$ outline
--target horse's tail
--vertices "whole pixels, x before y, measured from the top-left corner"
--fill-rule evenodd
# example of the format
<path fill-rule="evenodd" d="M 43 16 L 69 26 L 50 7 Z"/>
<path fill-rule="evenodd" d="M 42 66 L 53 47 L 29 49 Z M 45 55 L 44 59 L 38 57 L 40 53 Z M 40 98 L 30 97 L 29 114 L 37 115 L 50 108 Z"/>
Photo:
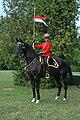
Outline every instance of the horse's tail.
<path fill-rule="evenodd" d="M 68 70 L 70 78 L 73 84 L 74 85 L 79 88 L 80 88 L 80 87 L 77 82 L 74 78 L 74 76 L 73 76 L 71 68 L 69 62 L 68 64 Z"/>

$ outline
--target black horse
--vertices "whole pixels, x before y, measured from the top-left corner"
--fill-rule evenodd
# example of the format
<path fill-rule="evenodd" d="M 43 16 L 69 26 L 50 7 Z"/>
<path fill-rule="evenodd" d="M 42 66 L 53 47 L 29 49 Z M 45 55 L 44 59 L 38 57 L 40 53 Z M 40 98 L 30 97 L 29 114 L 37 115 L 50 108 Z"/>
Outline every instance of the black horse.
<path fill-rule="evenodd" d="M 28 45 L 30 44 L 23 42 L 20 38 L 19 40 L 17 39 L 16 55 L 17 56 L 21 55 L 23 53 L 27 63 L 26 70 L 27 68 L 27 73 L 29 76 L 31 80 L 32 89 L 33 93 L 33 97 L 32 102 L 34 102 L 38 103 L 40 99 L 40 92 L 39 94 L 40 86 L 40 78 L 45 78 L 45 74 L 46 72 L 44 64 L 41 64 L 40 59 L 39 61 L 39 56 L 34 50 L 31 45 Z M 70 65 L 64 60 L 60 58 L 57 58 L 56 60 L 59 66 L 56 68 L 55 68 L 51 66 L 47 67 L 49 68 L 49 73 L 51 77 L 52 75 L 55 79 L 57 84 L 58 90 L 58 91 L 57 95 L 55 99 L 59 99 L 57 98 L 59 97 L 61 92 L 62 84 L 60 79 L 62 78 L 64 85 L 64 89 L 65 91 L 63 100 L 66 100 L 67 96 L 67 90 L 68 86 L 67 77 L 68 72 L 71 79 L 73 79 L 73 78 Z M 36 92 L 37 94 L 37 100 L 36 97 Z"/>

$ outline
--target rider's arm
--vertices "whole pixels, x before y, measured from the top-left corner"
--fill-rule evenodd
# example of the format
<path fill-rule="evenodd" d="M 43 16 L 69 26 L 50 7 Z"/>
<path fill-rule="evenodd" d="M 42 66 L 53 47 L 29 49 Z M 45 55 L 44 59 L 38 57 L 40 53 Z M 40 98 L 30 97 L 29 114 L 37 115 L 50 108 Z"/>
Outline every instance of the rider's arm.
<path fill-rule="evenodd" d="M 37 43 L 35 46 L 35 48 L 42 49 L 43 48 L 43 44 L 38 45 Z"/>

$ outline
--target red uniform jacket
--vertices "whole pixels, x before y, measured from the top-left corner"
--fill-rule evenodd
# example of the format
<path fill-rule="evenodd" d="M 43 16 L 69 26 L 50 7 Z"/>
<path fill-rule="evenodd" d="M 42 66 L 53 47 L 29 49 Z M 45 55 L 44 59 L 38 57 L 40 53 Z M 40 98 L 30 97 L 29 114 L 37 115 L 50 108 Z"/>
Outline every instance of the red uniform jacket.
<path fill-rule="evenodd" d="M 39 45 L 37 44 L 34 46 L 39 49 L 42 49 L 44 53 L 43 56 L 47 56 L 51 57 L 51 52 L 50 54 L 51 47 L 51 43 L 49 42 L 45 42 Z"/>

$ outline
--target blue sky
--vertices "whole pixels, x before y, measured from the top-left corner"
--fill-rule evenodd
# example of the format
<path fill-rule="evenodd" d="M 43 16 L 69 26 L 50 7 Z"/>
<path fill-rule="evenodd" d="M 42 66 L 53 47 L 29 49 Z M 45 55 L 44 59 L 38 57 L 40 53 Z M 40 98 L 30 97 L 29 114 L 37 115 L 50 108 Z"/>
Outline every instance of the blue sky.
<path fill-rule="evenodd" d="M 3 10 L 2 3 L 3 0 L 0 0 L 0 17 L 1 15 L 5 16 L 5 14 Z"/>
<path fill-rule="evenodd" d="M 80 14 L 79 15 L 79 21 L 77 21 L 77 27 L 78 25 L 80 29 Z M 80 13 L 80 8 L 79 7 L 79 11 Z"/>

